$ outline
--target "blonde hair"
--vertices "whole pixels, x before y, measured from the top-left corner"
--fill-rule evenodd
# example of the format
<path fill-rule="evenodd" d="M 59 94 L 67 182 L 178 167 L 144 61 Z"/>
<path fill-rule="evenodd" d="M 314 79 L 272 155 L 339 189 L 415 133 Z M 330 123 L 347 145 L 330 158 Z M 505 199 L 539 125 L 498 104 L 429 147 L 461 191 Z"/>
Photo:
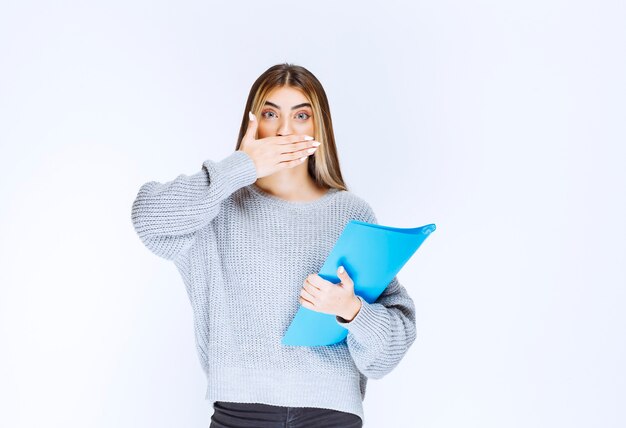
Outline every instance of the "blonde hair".
<path fill-rule="evenodd" d="M 248 127 L 248 111 L 252 111 L 258 119 L 270 92 L 275 88 L 284 86 L 296 88 L 303 92 L 312 106 L 316 141 L 322 142 L 313 156 L 308 156 L 308 172 L 317 185 L 324 188 L 335 188 L 341 190 L 348 190 L 341 173 L 335 142 L 329 104 L 324 90 L 318 79 L 304 67 L 287 63 L 273 65 L 257 78 L 250 90 L 243 116 L 239 135 L 235 150 L 239 150 L 243 138 Z"/>

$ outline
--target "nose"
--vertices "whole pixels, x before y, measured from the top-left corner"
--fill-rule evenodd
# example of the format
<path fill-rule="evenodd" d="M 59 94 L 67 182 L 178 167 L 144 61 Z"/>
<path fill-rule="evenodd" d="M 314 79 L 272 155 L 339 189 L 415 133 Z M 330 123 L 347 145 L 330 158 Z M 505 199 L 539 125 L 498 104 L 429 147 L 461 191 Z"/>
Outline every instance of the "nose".
<path fill-rule="evenodd" d="M 290 122 L 288 118 L 285 118 L 281 119 L 281 122 L 277 131 L 278 135 L 282 136 L 286 135 L 290 135 L 292 132 L 291 126 Z"/>

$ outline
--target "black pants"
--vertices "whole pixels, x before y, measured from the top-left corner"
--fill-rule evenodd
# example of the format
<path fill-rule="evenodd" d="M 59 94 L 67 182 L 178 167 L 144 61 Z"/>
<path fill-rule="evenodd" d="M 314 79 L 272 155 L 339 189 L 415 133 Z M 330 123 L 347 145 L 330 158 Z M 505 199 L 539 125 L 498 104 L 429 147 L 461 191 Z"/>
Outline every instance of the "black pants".
<path fill-rule="evenodd" d="M 214 409 L 209 428 L 236 428 L 243 427 L 266 428 L 359 428 L 363 426 L 361 418 L 354 414 L 330 409 L 303 407 L 287 407 L 256 403 L 241 403 L 216 401 L 213 405 Z"/>

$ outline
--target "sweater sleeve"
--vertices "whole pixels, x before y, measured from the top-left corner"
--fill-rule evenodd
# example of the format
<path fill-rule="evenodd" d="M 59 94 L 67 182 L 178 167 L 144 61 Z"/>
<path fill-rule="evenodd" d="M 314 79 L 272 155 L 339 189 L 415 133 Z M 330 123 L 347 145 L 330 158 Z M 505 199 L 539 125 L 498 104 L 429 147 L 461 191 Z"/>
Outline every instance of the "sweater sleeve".
<path fill-rule="evenodd" d="M 349 351 L 359 371 L 369 378 L 380 379 L 394 369 L 404 356 L 416 338 L 416 323 L 414 302 L 396 276 L 374 303 L 369 303 L 359 296 L 356 297 L 361 301 L 361 308 L 355 317 L 349 322 L 336 315 L 336 322 L 348 330 L 347 343 Z M 363 221 L 379 224 L 373 212 L 368 206 L 367 214 Z"/>
<path fill-rule="evenodd" d="M 196 232 L 211 222 L 219 212 L 221 204 L 227 197 L 240 188 L 255 182 L 257 175 L 256 167 L 251 157 L 245 152 L 238 150 L 218 162 L 211 160 L 204 161 L 201 170 L 192 175 L 181 174 L 171 181 L 163 183 L 152 181 L 142 184 L 132 205 L 131 221 L 136 232 L 146 247 L 159 257 L 172 260 L 192 246 L 196 236 Z"/>

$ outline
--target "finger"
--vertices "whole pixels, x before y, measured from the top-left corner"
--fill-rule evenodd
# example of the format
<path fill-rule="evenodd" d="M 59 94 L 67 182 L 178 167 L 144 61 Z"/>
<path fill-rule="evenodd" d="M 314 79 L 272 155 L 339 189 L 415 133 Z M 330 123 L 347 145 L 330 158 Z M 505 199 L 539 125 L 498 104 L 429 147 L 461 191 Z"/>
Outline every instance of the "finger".
<path fill-rule="evenodd" d="M 307 158 L 307 156 L 302 156 L 304 157 L 288 160 L 282 160 L 277 164 L 280 168 L 285 169 L 292 168 L 304 162 Z"/>
<path fill-rule="evenodd" d="M 308 158 L 309 154 L 302 155 L 302 152 L 295 152 L 291 153 L 287 153 L 279 155 L 280 160 L 279 165 L 285 166 L 285 168 L 294 166 L 299 164 L 303 162 Z"/>
<path fill-rule="evenodd" d="M 328 282 L 322 278 L 317 274 L 311 274 L 306 277 L 306 282 L 307 282 L 313 286 L 321 290 L 322 289 L 328 285 Z"/>
<path fill-rule="evenodd" d="M 302 296 L 301 298 L 300 296 L 299 301 L 303 306 L 310 308 L 313 308 L 315 305 L 309 301 L 305 299 Z"/>
<path fill-rule="evenodd" d="M 306 290 L 311 296 L 316 297 L 317 297 L 320 292 L 320 289 L 312 285 L 307 282 L 306 281 L 303 287 L 303 290 Z"/>
<path fill-rule="evenodd" d="M 322 287 L 312 281 L 314 280 L 314 277 L 312 275 L 309 275 L 305 280 L 305 284 L 309 284 L 310 286 L 316 288 L 314 289 L 320 290 L 321 288 Z"/>
<path fill-rule="evenodd" d="M 248 124 L 247 128 L 246 133 L 244 136 L 244 138 L 256 139 L 256 133 L 258 125 L 258 122 L 255 115 L 250 111 L 248 113 Z"/>
<path fill-rule="evenodd" d="M 305 141 L 314 140 L 314 137 L 311 136 L 306 134 L 293 134 L 295 135 L 282 136 L 278 137 L 278 144 L 290 144 Z"/>
<path fill-rule="evenodd" d="M 289 154 L 293 153 L 295 154 L 299 154 L 299 156 L 306 156 L 313 153 L 317 150 L 320 143 L 314 140 L 309 141 L 292 143 L 288 145 L 282 145 L 279 150 L 281 154 Z"/>
<path fill-rule="evenodd" d="M 314 296 L 307 290 L 303 288 L 301 291 L 300 296 L 300 297 L 312 302 L 316 300 L 315 296 Z"/>
<path fill-rule="evenodd" d="M 351 279 L 343 266 L 339 266 L 337 270 L 337 275 L 340 281 L 345 284 L 351 282 Z"/>

